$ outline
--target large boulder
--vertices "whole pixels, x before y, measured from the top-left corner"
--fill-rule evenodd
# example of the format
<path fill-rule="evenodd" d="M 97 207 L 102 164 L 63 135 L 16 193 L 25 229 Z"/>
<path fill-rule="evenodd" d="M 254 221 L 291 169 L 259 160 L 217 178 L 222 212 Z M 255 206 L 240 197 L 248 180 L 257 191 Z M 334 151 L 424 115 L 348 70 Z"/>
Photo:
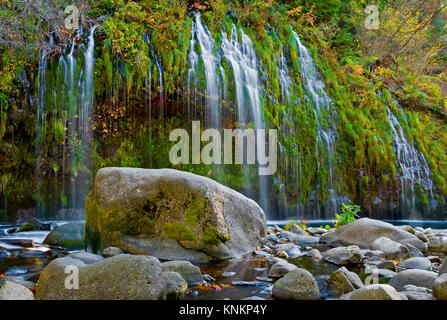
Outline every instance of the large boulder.
<path fill-rule="evenodd" d="M 96 263 L 87 265 L 80 260 L 68 257 L 55 259 L 41 272 L 36 292 L 36 299 L 41 300 L 123 300 L 131 299 L 136 300 L 155 300 L 164 298 L 166 286 L 159 260 L 155 257 L 121 254 Z M 76 289 L 76 279 L 78 279 L 78 288 Z"/>
<path fill-rule="evenodd" d="M 43 243 L 48 245 L 65 247 L 71 249 L 80 249 L 84 247 L 84 236 L 85 222 L 70 222 L 65 224 L 57 226 L 48 234 Z"/>
<path fill-rule="evenodd" d="M 434 280 L 437 278 L 437 274 L 434 272 L 424 270 L 414 269 L 408 269 L 410 270 L 405 270 L 398 273 L 389 281 L 389 285 L 393 286 L 397 291 L 402 291 L 406 285 L 412 285 L 418 287 L 422 287 L 432 289 Z"/>
<path fill-rule="evenodd" d="M 407 300 L 418 300 L 416 301 L 423 300 L 434 300 L 433 293 L 434 292 L 430 289 L 422 287 L 418 287 L 413 285 L 406 285 L 400 293 L 406 296 Z"/>
<path fill-rule="evenodd" d="M 377 239 L 383 236 L 388 238 L 394 241 L 405 245 L 410 238 L 414 242 L 419 241 L 422 243 L 415 235 L 382 221 L 367 218 L 363 218 L 335 229 L 333 232 L 329 232 L 321 236 L 320 241 L 335 247 L 341 245 L 357 245 L 362 248 L 371 248 L 371 244 Z"/>
<path fill-rule="evenodd" d="M 333 296 L 339 297 L 347 293 L 351 292 L 364 286 L 359 276 L 355 273 L 350 271 L 344 267 L 342 267 L 334 272 L 328 279 L 328 286 L 330 289 Z"/>
<path fill-rule="evenodd" d="M 188 285 L 184 278 L 178 273 L 176 272 L 163 272 L 163 276 L 166 286 L 166 298 L 170 300 L 172 300 L 179 299 L 183 297 L 187 291 L 188 287 Z"/>
<path fill-rule="evenodd" d="M 289 272 L 298 268 L 297 266 L 286 261 L 282 259 L 278 261 L 274 264 L 273 264 L 268 273 L 268 276 L 274 278 L 279 278 L 289 273 Z"/>
<path fill-rule="evenodd" d="M 304 269 L 294 269 L 287 274 L 279 280 L 273 284 L 272 295 L 276 298 L 282 300 L 318 300 L 320 297 L 320 292 L 316 281 L 310 272 Z"/>
<path fill-rule="evenodd" d="M 22 285 L 11 281 L 5 281 L 0 283 L 0 300 L 34 300 L 34 296 L 33 294 L 29 289 Z"/>
<path fill-rule="evenodd" d="M 402 300 L 396 290 L 392 287 L 388 285 L 382 284 L 376 284 L 372 285 L 366 286 L 346 294 L 339 298 L 342 300 Z"/>
<path fill-rule="evenodd" d="M 93 187 L 86 200 L 86 241 L 89 248 L 96 252 L 110 246 L 118 247 L 129 253 L 153 255 L 161 259 L 174 260 L 198 260 L 227 259 L 248 253 L 256 247 L 266 235 L 266 218 L 261 208 L 251 199 L 208 178 L 185 172 L 169 169 L 105 168 L 98 171 Z"/>
<path fill-rule="evenodd" d="M 406 259 L 410 257 L 409 251 L 407 247 L 401 244 L 386 237 L 383 236 L 378 238 L 371 243 L 371 248 L 374 250 L 379 250 L 384 252 L 387 259 L 395 260 L 399 260 Z"/>

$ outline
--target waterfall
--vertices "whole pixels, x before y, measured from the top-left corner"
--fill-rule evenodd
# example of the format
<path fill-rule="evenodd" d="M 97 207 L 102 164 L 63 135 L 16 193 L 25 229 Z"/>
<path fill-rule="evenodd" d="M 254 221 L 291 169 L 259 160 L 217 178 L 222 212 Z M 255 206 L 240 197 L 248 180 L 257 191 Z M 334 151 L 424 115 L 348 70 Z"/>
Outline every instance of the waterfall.
<path fill-rule="evenodd" d="M 297 43 L 302 76 L 305 84 L 305 94 L 308 101 L 313 107 L 317 125 L 316 150 L 316 156 L 318 160 L 318 170 L 328 170 L 328 176 L 326 181 L 319 181 L 320 187 L 329 193 L 329 210 L 335 210 L 337 205 L 336 194 L 334 187 L 334 171 L 335 151 L 336 129 L 336 119 L 337 115 L 333 101 L 325 92 L 325 85 L 308 50 L 301 41 L 297 33 L 292 30 L 294 36 Z"/>
<path fill-rule="evenodd" d="M 431 177 L 431 171 L 423 154 L 415 148 L 413 144 L 409 142 L 401 124 L 389 107 L 387 106 L 388 119 L 392 130 L 393 146 L 397 159 L 398 166 L 401 170 L 399 175 L 401 182 L 401 196 L 402 206 L 401 211 L 405 218 L 416 218 L 416 199 L 419 192 L 425 194 L 428 201 L 433 199 L 433 183 Z M 421 188 L 421 190 L 416 189 Z"/>
<path fill-rule="evenodd" d="M 197 78 L 195 78 L 197 74 L 199 63 L 199 59 L 201 58 L 203 62 L 206 87 L 206 95 L 205 99 L 206 103 L 206 113 L 207 125 L 215 129 L 220 129 L 220 108 L 219 108 L 221 100 L 219 93 L 219 85 L 218 70 L 219 60 L 215 53 L 215 47 L 213 38 L 209 30 L 201 21 L 201 15 L 198 13 L 195 15 L 191 30 L 191 35 L 189 57 L 190 68 L 188 72 L 188 88 L 190 88 L 191 82 L 194 79 L 195 88 L 197 85 Z M 195 52 L 196 43 L 200 48 L 200 56 Z M 190 93 L 190 89 L 188 89 L 188 93 Z"/>
<path fill-rule="evenodd" d="M 260 97 L 262 91 L 258 67 L 258 59 L 251 40 L 240 28 L 241 38 L 241 42 L 238 41 L 238 31 L 233 23 L 229 41 L 226 32 L 222 31 L 222 39 L 221 50 L 224 58 L 229 61 L 233 71 L 236 90 L 236 97 L 239 125 L 246 124 L 250 120 L 252 121 L 255 129 L 264 129 Z M 258 198 L 261 206 L 268 214 L 269 210 L 268 182 L 266 176 L 259 176 L 259 184 L 260 188 Z M 266 142 L 259 139 L 257 139 L 257 147 Z M 257 149 L 257 158 L 260 159 L 259 147 Z M 247 112 L 250 117 L 247 117 Z"/>
<path fill-rule="evenodd" d="M 281 88 L 281 94 L 282 102 L 285 103 L 290 103 L 291 95 L 290 90 L 292 86 L 292 80 L 289 74 L 289 70 L 288 70 L 286 58 L 285 58 L 283 50 L 282 49 L 279 62 L 277 62 L 278 74 L 278 76 Z"/>
<path fill-rule="evenodd" d="M 38 76 L 38 89 L 36 131 L 36 180 L 38 184 L 38 197 L 36 206 L 40 215 L 48 215 L 50 210 L 56 212 L 60 209 L 69 208 L 83 211 L 85 204 L 85 198 L 91 184 L 91 158 L 92 124 L 94 97 L 94 80 L 93 76 L 95 59 L 94 52 L 95 45 L 94 34 L 97 26 L 90 28 L 86 41 L 77 48 L 77 39 L 83 35 L 82 29 L 78 30 L 71 43 L 70 51 L 65 55 L 61 55 L 56 65 L 48 63 L 45 51 L 40 52 Z M 77 57 L 81 53 L 83 53 L 83 66 L 79 69 Z M 44 202 L 50 193 L 53 197 L 53 205 Z M 53 172 L 54 176 L 53 182 L 49 180 L 50 168 Z M 51 123 L 53 131 L 46 130 Z M 51 155 L 50 162 L 44 160 Z M 51 86 L 47 88 L 48 80 Z M 45 137 L 51 135 L 51 140 Z M 60 180 L 60 189 L 57 185 Z M 53 143 L 48 144 L 49 140 Z"/>

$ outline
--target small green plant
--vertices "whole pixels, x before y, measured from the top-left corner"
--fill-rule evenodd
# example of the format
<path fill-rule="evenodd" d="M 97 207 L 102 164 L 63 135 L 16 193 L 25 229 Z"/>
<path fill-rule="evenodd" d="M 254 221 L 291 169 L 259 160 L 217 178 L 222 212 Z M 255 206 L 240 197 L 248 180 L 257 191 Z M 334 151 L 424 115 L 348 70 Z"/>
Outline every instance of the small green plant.
<path fill-rule="evenodd" d="M 291 219 L 290 217 L 288 223 L 284 226 L 284 230 L 288 231 L 292 225 L 296 224 L 296 225 L 302 229 L 306 229 L 308 227 L 307 223 L 301 220 L 299 223 L 295 218 L 292 217 Z"/>
<path fill-rule="evenodd" d="M 356 205 L 349 204 L 343 203 L 341 208 L 342 210 L 342 214 L 335 214 L 336 218 L 336 222 L 335 220 L 334 225 L 337 229 L 339 227 L 350 223 L 353 222 L 359 217 L 357 213 L 361 212 L 360 211 L 360 206 Z"/>

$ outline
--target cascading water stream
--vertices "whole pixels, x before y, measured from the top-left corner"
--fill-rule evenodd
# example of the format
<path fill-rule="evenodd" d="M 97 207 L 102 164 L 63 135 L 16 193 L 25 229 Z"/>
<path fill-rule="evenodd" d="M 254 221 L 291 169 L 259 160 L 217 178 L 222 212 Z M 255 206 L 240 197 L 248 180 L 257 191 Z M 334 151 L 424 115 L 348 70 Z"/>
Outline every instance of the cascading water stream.
<path fill-rule="evenodd" d="M 398 165 L 400 172 L 399 177 L 401 181 L 401 196 L 402 206 L 401 211 L 405 218 L 415 219 L 417 212 L 416 201 L 418 194 L 424 194 L 429 202 L 433 197 L 433 184 L 431 176 L 431 171 L 423 154 L 415 148 L 413 144 L 409 142 L 401 124 L 398 119 L 387 105 L 387 112 L 392 131 L 394 153 L 396 154 Z"/>
<path fill-rule="evenodd" d="M 224 31 L 222 31 L 222 39 L 221 50 L 224 58 L 228 60 L 233 70 L 235 86 L 236 86 L 236 98 L 239 124 L 246 124 L 250 119 L 253 123 L 255 129 L 264 129 L 260 97 L 262 91 L 258 67 L 258 59 L 251 40 L 240 28 L 241 38 L 241 42 L 238 41 L 238 31 L 233 23 L 230 40 Z M 258 196 L 259 202 L 264 211 L 269 212 L 269 203 L 267 179 L 265 176 L 259 176 L 260 193 Z M 257 158 L 261 159 L 259 145 L 266 143 L 262 139 L 258 139 L 257 144 Z M 250 118 L 247 117 L 248 110 Z"/>
<path fill-rule="evenodd" d="M 329 210 L 335 210 L 337 206 L 336 193 L 334 189 L 334 172 L 336 129 L 336 119 L 337 115 L 333 101 L 325 92 L 325 85 L 309 52 L 296 32 L 292 30 L 294 36 L 297 43 L 299 55 L 299 60 L 301 68 L 301 73 L 305 82 L 305 92 L 308 102 L 312 104 L 316 120 L 317 126 L 316 148 L 317 152 L 316 156 L 318 160 L 318 170 L 327 170 L 328 172 L 326 181 L 319 181 L 320 189 L 325 184 L 324 188 L 329 194 Z"/>
<path fill-rule="evenodd" d="M 202 59 L 204 67 L 204 71 L 206 86 L 206 113 L 207 125 L 218 130 L 221 128 L 220 119 L 220 107 L 221 98 L 219 94 L 219 85 L 220 83 L 218 75 L 219 60 L 215 52 L 214 40 L 209 30 L 201 21 L 201 16 L 198 12 L 194 17 L 191 31 L 191 35 L 189 56 L 190 68 L 188 72 L 188 89 L 191 85 L 191 81 L 194 81 L 195 88 L 197 85 L 197 80 L 196 76 L 200 58 Z M 196 44 L 200 46 L 200 57 L 195 51 Z M 190 93 L 190 88 L 187 92 Z"/>
<path fill-rule="evenodd" d="M 54 205 L 52 209 L 55 214 L 60 209 L 70 208 L 76 211 L 84 209 L 86 196 L 91 184 L 91 158 L 92 124 L 94 97 L 94 81 L 93 77 L 94 67 L 95 27 L 90 28 L 86 41 L 76 49 L 77 39 L 83 35 L 80 28 L 72 41 L 70 51 L 66 56 L 61 55 L 55 67 L 48 64 L 45 50 L 40 53 L 39 63 L 36 136 L 37 140 L 36 154 L 37 158 L 36 171 L 36 178 L 39 186 L 39 193 L 37 203 L 37 208 L 39 215 L 46 215 L 51 208 L 42 202 L 45 196 L 45 191 L 53 194 Z M 50 163 L 54 176 L 53 182 L 48 191 L 48 181 L 45 188 L 40 184 L 49 179 L 48 165 L 44 159 L 51 155 Z M 46 145 L 47 141 L 45 136 L 50 133 L 46 128 L 51 124 L 53 125 L 51 145 Z M 76 54 L 83 53 L 83 67 L 79 69 Z M 62 186 L 58 189 L 58 177 Z M 46 86 L 49 80 L 52 88 Z"/>

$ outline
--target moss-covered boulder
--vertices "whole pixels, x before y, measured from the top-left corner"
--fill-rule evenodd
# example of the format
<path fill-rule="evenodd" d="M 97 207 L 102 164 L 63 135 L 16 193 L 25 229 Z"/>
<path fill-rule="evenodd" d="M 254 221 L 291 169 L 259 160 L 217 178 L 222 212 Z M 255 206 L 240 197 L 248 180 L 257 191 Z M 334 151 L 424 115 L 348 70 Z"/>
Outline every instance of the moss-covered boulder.
<path fill-rule="evenodd" d="M 257 246 L 262 238 L 266 236 L 266 218 L 261 208 L 251 199 L 208 178 L 185 172 L 169 169 L 102 168 L 96 175 L 93 187 L 86 200 L 86 228 L 85 239 L 87 248 L 95 253 L 110 246 L 118 247 L 129 253 L 153 255 L 161 259 L 174 260 L 196 260 L 227 259 L 247 253 Z"/>
<path fill-rule="evenodd" d="M 65 247 L 71 249 L 82 249 L 84 246 L 84 236 L 85 222 L 71 222 L 61 225 L 57 226 L 48 234 L 43 243 L 49 245 Z"/>

